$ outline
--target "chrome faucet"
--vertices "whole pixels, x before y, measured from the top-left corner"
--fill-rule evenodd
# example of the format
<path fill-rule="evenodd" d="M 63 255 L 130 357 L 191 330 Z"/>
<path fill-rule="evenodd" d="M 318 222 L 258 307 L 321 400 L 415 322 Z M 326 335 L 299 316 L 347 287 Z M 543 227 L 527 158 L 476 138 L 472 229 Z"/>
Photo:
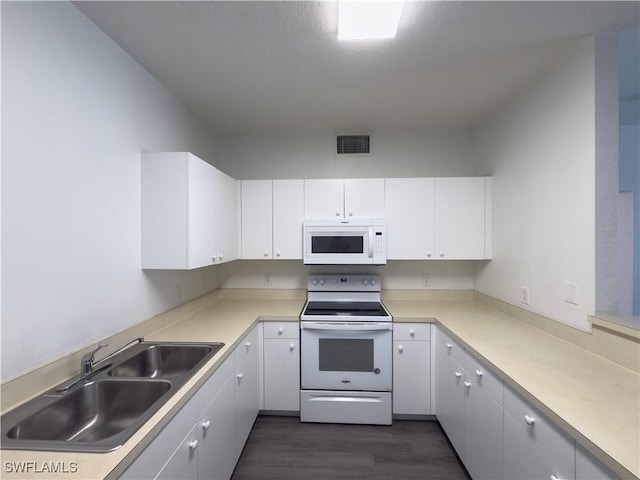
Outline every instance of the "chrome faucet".
<path fill-rule="evenodd" d="M 93 350 L 82 356 L 80 375 L 75 377 L 69 384 L 57 388 L 55 392 L 63 393 L 69 390 L 82 381 L 91 377 L 93 374 L 99 372 L 110 365 L 106 364 L 97 370 L 95 366 L 108 360 L 129 346 L 134 343 L 141 343 L 145 340 L 143 336 L 139 336 L 129 341 L 108 354 L 96 362 L 95 359 L 95 354 L 101 349 L 109 345 L 106 343 L 101 343 Z"/>
<path fill-rule="evenodd" d="M 108 360 L 119 353 L 130 345 L 136 343 L 142 343 L 144 339 L 143 335 L 130 340 L 126 343 L 104 356 L 103 358 L 96 362 L 94 358 L 97 351 L 109 345 L 106 343 L 101 343 L 92 351 L 83 356 L 81 362 L 81 379 L 93 373 L 97 364 L 104 362 Z"/>

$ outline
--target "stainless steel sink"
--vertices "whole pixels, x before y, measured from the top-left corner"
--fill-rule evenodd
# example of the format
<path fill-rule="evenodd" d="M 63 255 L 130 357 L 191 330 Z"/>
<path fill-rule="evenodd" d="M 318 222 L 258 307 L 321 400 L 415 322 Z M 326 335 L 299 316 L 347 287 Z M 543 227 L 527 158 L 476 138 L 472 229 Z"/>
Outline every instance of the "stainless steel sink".
<path fill-rule="evenodd" d="M 98 370 L 88 378 L 73 382 L 71 388 L 60 392 L 58 386 L 3 415 L 1 421 L 1 449 L 42 450 L 92 452 L 106 452 L 118 448 L 175 394 L 185 382 L 223 347 L 223 343 L 178 343 L 144 342 L 127 349 L 110 359 L 111 368 Z"/>
<path fill-rule="evenodd" d="M 184 374 L 192 369 L 212 352 L 216 353 L 223 345 L 202 345 L 180 344 L 172 344 L 168 345 L 152 345 L 110 370 L 109 375 L 116 377 L 130 377 L 163 378 Z"/>

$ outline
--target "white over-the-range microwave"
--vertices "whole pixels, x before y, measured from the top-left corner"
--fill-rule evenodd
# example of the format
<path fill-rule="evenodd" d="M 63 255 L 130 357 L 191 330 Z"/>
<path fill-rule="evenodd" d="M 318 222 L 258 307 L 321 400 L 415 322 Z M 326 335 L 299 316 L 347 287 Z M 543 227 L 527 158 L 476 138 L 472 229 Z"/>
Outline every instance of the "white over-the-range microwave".
<path fill-rule="evenodd" d="M 353 219 L 309 219 L 304 222 L 303 232 L 304 240 L 304 264 L 362 264 L 381 265 L 386 264 L 386 224 L 384 219 L 376 219 L 357 218 Z"/>

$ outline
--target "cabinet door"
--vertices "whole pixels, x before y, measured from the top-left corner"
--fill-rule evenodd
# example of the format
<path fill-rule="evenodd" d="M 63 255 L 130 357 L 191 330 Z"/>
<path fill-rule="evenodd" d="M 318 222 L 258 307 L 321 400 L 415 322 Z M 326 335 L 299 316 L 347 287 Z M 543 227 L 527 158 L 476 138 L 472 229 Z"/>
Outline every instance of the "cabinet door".
<path fill-rule="evenodd" d="M 435 258 L 444 259 L 485 259 L 485 177 L 463 177 L 461 178 L 435 178 Z"/>
<path fill-rule="evenodd" d="M 465 436 L 464 463 L 473 480 L 497 480 L 502 478 L 503 470 L 503 410 L 483 389 L 474 373 L 468 372 L 464 382 L 465 392 L 464 430 Z"/>
<path fill-rule="evenodd" d="M 583 448 L 581 445 L 576 445 L 576 480 L 618 480 L 621 478 L 614 473 L 606 466 Z"/>
<path fill-rule="evenodd" d="M 304 185 L 303 180 L 273 180 L 273 254 L 275 259 L 303 259 L 303 232 L 302 227 L 304 220 Z"/>
<path fill-rule="evenodd" d="M 383 218 L 385 213 L 385 179 L 346 179 L 344 182 L 344 218 L 356 217 L 365 218 Z"/>
<path fill-rule="evenodd" d="M 241 249 L 241 259 L 267 259 L 272 258 L 272 180 L 242 180 L 241 185 L 242 192 L 241 197 L 241 228 L 242 232 Z"/>
<path fill-rule="evenodd" d="M 238 202 L 238 181 L 218 170 L 215 170 L 215 202 L 214 207 L 216 231 L 216 263 L 229 262 L 238 259 L 238 219 L 239 215 Z"/>
<path fill-rule="evenodd" d="M 234 423 L 235 407 L 235 387 L 233 378 L 228 378 L 227 381 L 203 413 L 198 424 L 200 445 L 198 447 L 198 475 L 199 479 L 216 480 L 226 480 L 230 479 L 236 464 L 235 447 L 235 427 Z"/>
<path fill-rule="evenodd" d="M 190 154 L 188 155 L 189 183 L 188 218 L 188 268 L 193 269 L 213 264 L 215 257 L 216 245 L 214 207 L 215 201 L 215 168 L 211 165 Z"/>
<path fill-rule="evenodd" d="M 178 479 L 185 480 L 198 479 L 198 467 L 197 458 L 199 445 L 197 431 L 197 425 L 194 425 L 187 436 L 182 442 L 155 478 L 157 480 L 174 480 Z"/>
<path fill-rule="evenodd" d="M 427 415 L 431 413 L 430 396 L 431 369 L 430 354 L 430 342 L 424 341 L 397 340 L 393 342 L 394 351 L 393 360 L 393 414 Z"/>
<path fill-rule="evenodd" d="M 387 227 L 387 256 L 388 260 L 401 259 L 426 259 L 433 258 L 434 244 L 434 204 L 435 180 L 431 178 L 394 178 L 385 180 L 385 216 Z"/>
<path fill-rule="evenodd" d="M 299 401 L 300 393 L 300 355 L 298 339 L 264 339 L 264 409 L 276 411 L 300 411 Z"/>
<path fill-rule="evenodd" d="M 234 359 L 236 365 L 234 381 L 235 385 L 235 446 L 236 452 L 235 459 L 239 458 L 255 421 L 259 410 L 259 396 L 258 387 L 259 383 L 258 330 L 255 328 L 234 351 Z"/>
<path fill-rule="evenodd" d="M 340 179 L 308 179 L 304 181 L 304 214 L 305 218 L 341 218 L 344 214 L 344 181 Z"/>
<path fill-rule="evenodd" d="M 444 349 L 438 348 L 436 355 L 436 373 L 437 377 L 436 404 L 436 415 L 440 423 L 459 456 L 464 459 L 464 405 L 463 380 L 464 370 L 454 361 L 449 357 Z"/>

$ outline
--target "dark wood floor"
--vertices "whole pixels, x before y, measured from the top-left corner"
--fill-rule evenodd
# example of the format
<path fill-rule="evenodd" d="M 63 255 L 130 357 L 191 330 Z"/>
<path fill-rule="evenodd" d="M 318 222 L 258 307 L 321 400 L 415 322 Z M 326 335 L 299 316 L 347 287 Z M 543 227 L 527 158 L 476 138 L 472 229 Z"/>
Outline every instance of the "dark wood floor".
<path fill-rule="evenodd" d="M 300 423 L 298 417 L 259 416 L 256 422 L 231 480 L 321 480 L 354 479 L 362 480 L 385 479 L 401 480 L 406 479 L 455 480 L 467 480 L 468 476 L 458 460 L 436 421 L 394 421 L 392 426 L 346 425 Z"/>

